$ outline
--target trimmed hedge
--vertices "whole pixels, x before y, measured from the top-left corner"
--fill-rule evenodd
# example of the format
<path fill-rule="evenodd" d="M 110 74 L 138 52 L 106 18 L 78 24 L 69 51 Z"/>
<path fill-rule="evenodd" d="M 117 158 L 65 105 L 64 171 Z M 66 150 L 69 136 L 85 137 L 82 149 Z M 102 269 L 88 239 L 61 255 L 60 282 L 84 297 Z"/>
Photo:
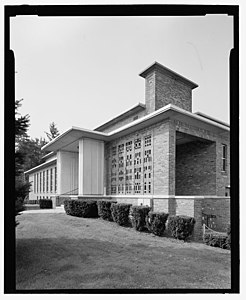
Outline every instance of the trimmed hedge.
<path fill-rule="evenodd" d="M 97 202 L 94 200 L 75 200 L 67 199 L 65 200 L 64 201 L 64 206 L 65 212 L 69 215 L 74 216 L 87 218 L 94 217 L 98 217 L 98 215 Z"/>
<path fill-rule="evenodd" d="M 116 201 L 100 200 L 97 201 L 98 213 L 99 217 L 100 217 L 105 220 L 112 221 L 113 221 L 112 215 L 111 212 L 111 206 L 113 203 L 117 203 Z"/>
<path fill-rule="evenodd" d="M 149 231 L 154 234 L 158 236 L 162 236 L 166 228 L 166 222 L 168 218 L 169 214 L 166 213 L 150 212 L 149 212 L 147 217 L 146 215 L 146 225 Z"/>
<path fill-rule="evenodd" d="M 40 199 L 39 201 L 40 209 L 48 209 L 52 208 L 52 200 L 50 199 Z"/>
<path fill-rule="evenodd" d="M 195 220 L 193 217 L 185 216 L 169 216 L 168 221 L 168 228 L 170 231 L 172 236 L 176 238 L 181 240 L 185 240 L 192 235 L 194 228 Z"/>
<path fill-rule="evenodd" d="M 210 246 L 217 247 L 219 247 L 223 249 L 227 249 L 226 244 L 227 239 L 227 235 L 223 234 L 213 233 L 205 233 L 203 237 L 204 243 Z"/>
<path fill-rule="evenodd" d="M 230 224 L 227 229 L 227 233 L 219 233 L 213 232 L 205 233 L 203 237 L 203 239 L 204 243 L 210 246 L 217 247 L 219 247 L 223 249 L 227 249 L 230 250 L 231 248 L 231 229 Z"/>
<path fill-rule="evenodd" d="M 129 225 L 129 211 L 132 204 L 120 203 L 113 203 L 111 206 L 111 212 L 114 223 L 115 222 L 121 226 L 125 226 Z"/>
<path fill-rule="evenodd" d="M 145 222 L 146 217 L 148 214 L 150 210 L 150 207 L 148 206 L 132 206 L 130 209 L 130 213 L 131 217 L 130 220 L 133 228 L 134 228 L 139 231 L 143 231 L 146 227 L 146 220 Z"/>
<path fill-rule="evenodd" d="M 229 225 L 227 229 L 227 233 L 226 246 L 225 244 L 226 249 L 231 249 L 231 225 Z"/>

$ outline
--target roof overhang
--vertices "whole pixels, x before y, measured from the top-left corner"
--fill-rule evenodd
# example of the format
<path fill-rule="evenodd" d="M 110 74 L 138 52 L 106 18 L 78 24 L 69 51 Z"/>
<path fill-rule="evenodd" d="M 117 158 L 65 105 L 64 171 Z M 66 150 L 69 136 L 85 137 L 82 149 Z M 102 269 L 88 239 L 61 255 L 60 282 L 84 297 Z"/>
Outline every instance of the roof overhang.
<path fill-rule="evenodd" d="M 44 146 L 43 145 L 42 150 L 49 151 L 54 151 L 61 150 L 83 138 L 89 138 L 97 140 L 106 141 L 108 140 L 108 134 L 103 133 L 91 130 L 89 130 L 77 127 L 72 127 L 54 139 Z"/>
<path fill-rule="evenodd" d="M 138 103 L 138 104 L 129 109 L 121 114 L 112 119 L 111 120 L 96 128 L 95 127 L 95 131 L 100 131 L 105 129 L 115 124 L 123 119 L 139 112 L 144 110 L 146 107 L 146 105 L 142 103 Z"/>
<path fill-rule="evenodd" d="M 28 170 L 29 171 L 24 172 L 25 175 L 27 175 L 31 173 L 39 171 L 39 170 L 44 168 L 47 167 L 48 167 L 56 163 L 57 159 L 56 158 L 54 159 L 39 165 L 33 168 Z"/>
<path fill-rule="evenodd" d="M 64 150 L 68 150 L 69 145 L 75 145 L 78 149 L 78 141 L 83 138 L 88 138 L 108 142 L 120 137 L 134 132 L 162 121 L 166 119 L 175 119 L 188 124 L 194 126 L 207 130 L 211 131 L 218 134 L 229 130 L 229 125 L 225 125 L 182 109 L 176 106 L 170 104 L 162 108 L 136 120 L 113 131 L 106 133 L 74 127 L 66 131 L 44 146 L 41 150 L 51 151 Z"/>

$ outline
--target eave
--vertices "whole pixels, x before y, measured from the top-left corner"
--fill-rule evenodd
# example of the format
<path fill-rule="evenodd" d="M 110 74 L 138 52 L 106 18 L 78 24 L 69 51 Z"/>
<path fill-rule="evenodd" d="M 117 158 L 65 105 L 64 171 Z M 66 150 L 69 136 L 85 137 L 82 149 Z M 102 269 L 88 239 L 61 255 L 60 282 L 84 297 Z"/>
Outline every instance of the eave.
<path fill-rule="evenodd" d="M 56 158 L 52 160 L 39 165 L 33 168 L 28 170 L 29 171 L 24 172 L 25 175 L 27 175 L 31 173 L 39 171 L 39 170 L 44 168 L 47 167 L 48 167 L 55 164 L 57 160 Z"/>
<path fill-rule="evenodd" d="M 107 122 L 94 129 L 96 131 L 100 131 L 105 129 L 115 124 L 125 118 L 144 110 L 146 107 L 146 105 L 142 103 L 138 103 L 138 104 L 134 106 L 126 111 L 119 115 Z"/>
<path fill-rule="evenodd" d="M 134 121 L 115 130 L 108 133 L 104 133 L 96 131 L 83 129 L 77 127 L 73 127 L 62 134 L 44 146 L 41 150 L 52 151 L 63 150 L 66 146 L 76 142 L 82 138 L 88 138 L 108 142 L 120 137 L 134 132 L 157 123 L 169 118 L 179 120 L 185 123 L 217 133 L 221 133 L 225 131 L 229 131 L 229 125 L 227 126 L 209 119 L 200 116 L 182 109 L 176 106 L 170 104 L 156 111 Z"/>

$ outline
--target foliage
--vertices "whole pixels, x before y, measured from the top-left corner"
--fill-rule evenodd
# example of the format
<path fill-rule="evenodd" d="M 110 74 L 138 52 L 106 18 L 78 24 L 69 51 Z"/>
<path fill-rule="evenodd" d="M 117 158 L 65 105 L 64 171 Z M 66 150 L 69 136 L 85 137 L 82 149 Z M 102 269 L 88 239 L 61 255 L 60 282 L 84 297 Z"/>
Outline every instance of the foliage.
<path fill-rule="evenodd" d="M 210 232 L 211 233 L 205 233 L 203 237 L 204 243 L 210 246 L 224 248 L 222 249 L 226 249 L 226 245 L 227 235 L 223 234 L 214 233 Z"/>
<path fill-rule="evenodd" d="M 204 243 L 210 246 L 217 247 L 219 247 L 223 249 L 227 249 L 230 250 L 231 248 L 231 226 L 229 225 L 226 233 L 210 232 L 208 232 L 203 235 L 203 239 Z"/>
<path fill-rule="evenodd" d="M 21 102 L 23 99 L 19 100 L 15 100 L 15 144 L 16 148 L 15 155 L 15 215 L 18 215 L 20 211 L 24 210 L 24 200 L 27 195 L 29 191 L 30 185 L 25 179 L 23 173 L 23 168 L 24 156 L 22 153 L 18 152 L 17 148 L 19 139 L 22 138 L 27 137 L 26 133 L 28 129 L 30 120 L 28 115 L 22 116 L 21 117 L 18 111 L 18 110 L 21 106 Z M 18 225 L 18 222 L 16 222 L 16 225 Z"/>
<path fill-rule="evenodd" d="M 42 138 L 38 139 L 39 138 L 32 139 L 28 137 L 24 137 L 19 139 L 18 146 L 16 152 L 16 163 L 20 165 L 19 170 L 21 172 L 26 171 L 44 162 L 42 157 L 47 153 L 40 149 L 46 144 L 46 140 Z"/>
<path fill-rule="evenodd" d="M 169 216 L 168 221 L 168 228 L 171 232 L 172 236 L 176 238 L 181 240 L 185 240 L 192 235 L 194 228 L 195 220 L 193 217 L 185 216 Z"/>
<path fill-rule="evenodd" d="M 147 217 L 146 215 L 146 225 L 149 231 L 154 234 L 158 236 L 162 236 L 166 228 L 166 222 L 168 218 L 168 214 L 164 213 L 153 212 L 149 212 L 148 215 Z"/>
<path fill-rule="evenodd" d="M 23 99 L 20 99 L 15 101 L 15 136 L 17 137 L 21 136 L 26 135 L 27 130 L 30 125 L 30 119 L 29 115 L 21 116 L 17 116 L 20 115 L 17 110 L 22 106 L 21 101 L 23 101 Z"/>
<path fill-rule="evenodd" d="M 226 246 L 225 244 L 226 249 L 231 249 L 231 225 L 229 225 L 227 229 L 227 233 Z"/>
<path fill-rule="evenodd" d="M 52 200 L 50 199 L 40 199 L 39 201 L 40 209 L 48 209 L 52 208 Z"/>
<path fill-rule="evenodd" d="M 98 201 L 97 202 L 98 210 L 98 214 L 102 219 L 110 221 L 114 221 L 113 220 L 111 212 L 111 207 L 112 203 L 118 203 L 115 201 L 100 200 Z"/>
<path fill-rule="evenodd" d="M 150 207 L 148 206 L 133 206 L 130 208 L 130 212 L 131 218 L 130 218 L 132 226 L 132 227 L 139 231 L 143 231 L 146 227 L 146 223 L 145 221 L 146 217 L 148 214 L 150 210 Z"/>
<path fill-rule="evenodd" d="M 59 131 L 54 122 L 52 122 L 51 124 L 50 122 L 49 128 L 49 132 L 45 132 L 46 135 L 49 140 L 50 141 L 57 137 L 59 135 Z"/>
<path fill-rule="evenodd" d="M 88 218 L 93 217 L 98 217 L 98 212 L 97 205 L 95 200 L 82 200 L 78 199 L 78 200 L 77 200 L 68 199 L 64 200 L 64 208 L 67 214 L 73 216 Z"/>
<path fill-rule="evenodd" d="M 129 223 L 129 211 L 131 206 L 132 206 L 131 204 L 121 203 L 113 203 L 111 206 L 111 210 L 113 221 L 122 226 L 127 226 Z"/>

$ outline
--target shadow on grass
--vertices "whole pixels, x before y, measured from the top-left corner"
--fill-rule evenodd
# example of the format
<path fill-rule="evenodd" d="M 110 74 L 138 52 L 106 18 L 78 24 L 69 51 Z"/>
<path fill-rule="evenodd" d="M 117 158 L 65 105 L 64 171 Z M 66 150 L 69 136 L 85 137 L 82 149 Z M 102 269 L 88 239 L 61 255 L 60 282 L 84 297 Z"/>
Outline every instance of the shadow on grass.
<path fill-rule="evenodd" d="M 96 239 L 89 239 L 47 238 L 37 239 L 34 238 L 30 239 L 18 239 L 16 245 L 16 289 L 90 289 L 115 288 L 119 289 L 134 288 L 152 288 L 156 289 L 175 288 L 229 288 L 230 277 L 224 259 L 218 256 L 214 256 L 212 260 L 206 255 L 202 256 L 199 250 L 194 249 L 184 252 L 184 249 L 174 249 L 170 247 L 163 248 L 159 247 L 151 247 L 142 243 L 136 244 L 124 245 Z M 206 281 L 201 279 L 206 277 Z"/>

